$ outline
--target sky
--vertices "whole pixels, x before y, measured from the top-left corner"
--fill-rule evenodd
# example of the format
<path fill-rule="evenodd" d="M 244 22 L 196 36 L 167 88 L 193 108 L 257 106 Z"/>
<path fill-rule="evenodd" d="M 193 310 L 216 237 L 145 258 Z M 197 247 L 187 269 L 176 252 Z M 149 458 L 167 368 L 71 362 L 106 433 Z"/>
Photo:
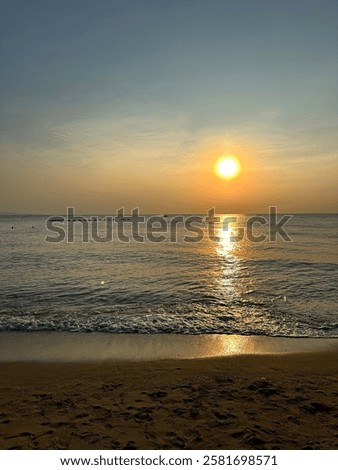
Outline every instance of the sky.
<path fill-rule="evenodd" d="M 0 86 L 1 90 L 0 141 L 1 146 L 0 175 L 0 211 L 55 214 L 62 213 L 70 206 L 83 213 L 112 213 L 122 206 L 127 211 L 139 206 L 141 213 L 204 213 L 213 206 L 217 212 L 234 213 L 268 212 L 269 206 L 276 206 L 280 212 L 337 212 L 338 200 L 337 118 L 338 76 L 338 2 L 333 0 L 34 0 L 1 0 Z M 221 155 L 234 155 L 240 160 L 242 172 L 232 180 L 221 179 L 214 173 L 214 163 Z"/>

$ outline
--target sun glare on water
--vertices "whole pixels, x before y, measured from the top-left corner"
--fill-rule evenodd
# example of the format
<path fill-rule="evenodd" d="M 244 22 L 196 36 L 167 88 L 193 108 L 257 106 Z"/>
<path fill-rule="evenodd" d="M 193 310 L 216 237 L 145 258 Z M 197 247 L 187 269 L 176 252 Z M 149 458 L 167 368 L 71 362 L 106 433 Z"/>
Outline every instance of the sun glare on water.
<path fill-rule="evenodd" d="M 216 163 L 215 167 L 215 171 L 218 176 L 222 178 L 229 179 L 235 178 L 239 173 L 240 171 L 240 165 L 238 161 L 235 157 L 230 156 L 228 157 L 221 157 Z"/>

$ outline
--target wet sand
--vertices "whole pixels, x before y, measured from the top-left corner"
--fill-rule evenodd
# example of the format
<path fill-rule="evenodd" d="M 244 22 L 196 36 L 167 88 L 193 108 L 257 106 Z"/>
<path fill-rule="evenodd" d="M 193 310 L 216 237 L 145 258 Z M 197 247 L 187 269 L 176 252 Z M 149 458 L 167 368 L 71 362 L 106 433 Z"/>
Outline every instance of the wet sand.
<path fill-rule="evenodd" d="M 111 360 L 73 363 L 5 362 L 1 363 L 0 408 L 0 449 L 338 449 L 338 346 L 327 348 L 323 339 L 323 352 L 301 352 L 230 355 L 209 358 L 144 361 Z"/>
<path fill-rule="evenodd" d="M 0 362 L 30 362 L 59 363 L 117 361 L 142 361 L 170 359 L 192 359 L 226 357 L 234 355 L 245 355 L 249 354 L 260 355 L 285 353 L 320 352 L 338 349 L 338 338 L 295 338 L 209 334 L 195 335 L 165 334 L 128 334 L 32 331 L 33 332 L 0 332 Z"/>

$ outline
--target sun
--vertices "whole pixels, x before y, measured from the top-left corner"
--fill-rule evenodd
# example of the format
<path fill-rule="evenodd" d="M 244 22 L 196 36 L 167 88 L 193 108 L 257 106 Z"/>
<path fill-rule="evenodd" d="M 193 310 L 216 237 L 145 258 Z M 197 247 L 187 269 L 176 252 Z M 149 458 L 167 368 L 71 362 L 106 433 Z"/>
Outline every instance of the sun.
<path fill-rule="evenodd" d="M 227 157 L 222 157 L 218 159 L 215 165 L 215 171 L 218 176 L 222 178 L 229 179 L 235 178 L 238 175 L 240 171 L 240 166 L 239 162 L 236 157 L 230 156 L 225 156 Z"/>

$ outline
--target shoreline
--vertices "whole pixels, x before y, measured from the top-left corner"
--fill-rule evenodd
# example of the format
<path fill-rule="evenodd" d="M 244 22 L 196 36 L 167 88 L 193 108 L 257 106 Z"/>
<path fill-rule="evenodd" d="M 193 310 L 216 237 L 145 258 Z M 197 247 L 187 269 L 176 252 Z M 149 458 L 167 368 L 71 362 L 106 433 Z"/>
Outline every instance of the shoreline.
<path fill-rule="evenodd" d="M 211 334 L 193 335 L 169 334 L 123 334 L 101 333 L 59 332 L 18 332 L 0 332 L 0 363 L 15 362 L 62 363 L 89 363 L 107 361 L 123 362 L 169 360 L 201 359 L 247 355 L 272 355 L 321 352 L 338 350 L 338 338 L 321 338 L 250 336 Z"/>

